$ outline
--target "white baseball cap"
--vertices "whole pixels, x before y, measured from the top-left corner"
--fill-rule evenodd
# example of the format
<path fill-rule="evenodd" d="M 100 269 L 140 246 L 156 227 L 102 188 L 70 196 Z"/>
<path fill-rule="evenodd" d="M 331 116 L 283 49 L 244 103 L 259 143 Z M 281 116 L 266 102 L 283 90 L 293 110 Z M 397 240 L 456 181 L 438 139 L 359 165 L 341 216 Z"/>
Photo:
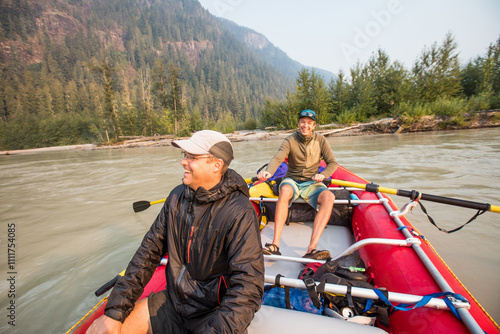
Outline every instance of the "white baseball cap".
<path fill-rule="evenodd" d="M 202 130 L 193 134 L 191 138 L 184 140 L 177 140 L 172 142 L 172 145 L 182 149 L 188 153 L 196 155 L 210 154 L 217 158 L 221 159 L 229 166 L 230 162 L 234 159 L 232 145 L 228 138 L 224 135 L 222 133 L 210 130 Z"/>

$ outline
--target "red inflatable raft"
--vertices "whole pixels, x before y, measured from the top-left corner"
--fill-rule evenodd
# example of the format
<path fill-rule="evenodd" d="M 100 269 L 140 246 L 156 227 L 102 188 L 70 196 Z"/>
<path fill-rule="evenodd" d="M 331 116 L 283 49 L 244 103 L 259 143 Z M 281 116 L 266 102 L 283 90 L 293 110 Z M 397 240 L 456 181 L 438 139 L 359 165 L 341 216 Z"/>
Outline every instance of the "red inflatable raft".
<path fill-rule="evenodd" d="M 249 333 L 261 333 L 281 331 L 289 333 L 303 333 L 305 329 L 313 333 L 323 332 L 334 333 L 374 333 L 378 332 L 405 333 L 500 333 L 500 328 L 462 284 L 440 257 L 428 241 L 422 238 L 403 214 L 398 216 L 398 209 L 389 197 L 381 193 L 357 189 L 347 189 L 354 195 L 344 199 L 337 196 L 331 221 L 321 238 L 319 247 L 328 249 L 334 258 L 356 253 L 364 263 L 366 280 L 372 284 L 375 289 L 353 288 L 348 292 L 345 286 L 334 284 L 326 284 L 326 289 L 337 296 L 349 293 L 354 297 L 377 300 L 378 294 L 374 290 L 383 291 L 388 304 L 388 326 L 384 326 L 378 319 L 373 326 L 362 325 L 350 314 L 319 315 L 265 306 L 258 312 L 249 329 Z M 304 289 L 303 281 L 297 279 L 297 274 L 308 262 L 301 258 L 310 235 L 311 223 L 291 219 L 290 224 L 284 228 L 280 250 L 283 256 L 266 256 L 266 282 L 272 285 L 277 274 L 285 276 L 279 284 Z M 272 203 L 273 199 L 272 184 L 261 184 L 251 188 L 251 199 L 262 220 L 262 243 L 272 240 L 273 224 Z M 67 333 L 85 333 L 92 322 L 104 312 L 106 297 Z M 144 298 L 152 291 L 159 291 L 165 288 L 165 266 L 159 266 L 140 298 Z M 340 166 L 331 178 L 365 185 L 366 181 Z M 425 297 L 428 303 L 408 311 L 396 310 L 396 308 L 412 308 L 413 304 Z M 332 191 L 346 190 L 331 184 Z M 266 208 L 267 216 L 262 215 L 261 208 Z"/>

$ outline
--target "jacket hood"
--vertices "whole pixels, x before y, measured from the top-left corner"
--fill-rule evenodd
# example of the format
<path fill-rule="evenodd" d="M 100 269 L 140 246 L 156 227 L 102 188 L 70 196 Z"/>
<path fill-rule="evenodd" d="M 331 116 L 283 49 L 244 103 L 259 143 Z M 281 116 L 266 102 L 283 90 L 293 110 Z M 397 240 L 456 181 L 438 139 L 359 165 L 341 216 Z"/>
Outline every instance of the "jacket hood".
<path fill-rule="evenodd" d="M 189 187 L 185 185 L 185 196 L 190 199 L 194 198 L 198 203 L 202 204 L 211 202 L 216 201 L 225 197 L 233 192 L 239 192 L 243 193 L 247 197 L 249 197 L 249 192 L 248 187 L 244 179 L 235 171 L 231 169 L 228 169 L 218 184 L 209 190 L 207 190 L 203 187 L 199 187 L 195 192 Z"/>

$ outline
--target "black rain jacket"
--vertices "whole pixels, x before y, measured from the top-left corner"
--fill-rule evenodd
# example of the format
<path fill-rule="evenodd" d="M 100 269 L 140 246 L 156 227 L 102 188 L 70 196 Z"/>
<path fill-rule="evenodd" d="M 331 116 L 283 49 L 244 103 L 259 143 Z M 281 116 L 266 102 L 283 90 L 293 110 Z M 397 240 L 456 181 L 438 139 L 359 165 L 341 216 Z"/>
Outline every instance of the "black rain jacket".
<path fill-rule="evenodd" d="M 264 265 L 258 220 L 254 209 L 249 199 L 248 187 L 242 177 L 229 168 L 220 183 L 209 191 L 199 186 L 196 192 L 184 185 L 177 186 L 169 195 L 161 211 L 133 257 L 123 277 L 118 281 L 109 298 L 106 308 L 105 314 L 114 319 L 123 322 L 130 312 L 160 262 L 163 255 L 168 254 L 168 263 L 166 269 L 167 292 L 177 313 L 184 318 L 197 318 L 212 312 L 211 318 L 206 327 L 199 330 L 203 333 L 244 333 L 261 304 L 264 282 Z"/>

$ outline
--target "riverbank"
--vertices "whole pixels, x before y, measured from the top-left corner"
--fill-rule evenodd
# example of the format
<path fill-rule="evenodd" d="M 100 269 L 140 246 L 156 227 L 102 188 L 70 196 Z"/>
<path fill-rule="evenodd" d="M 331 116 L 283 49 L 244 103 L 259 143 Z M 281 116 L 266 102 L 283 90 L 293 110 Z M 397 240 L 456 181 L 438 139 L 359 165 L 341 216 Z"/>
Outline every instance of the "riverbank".
<path fill-rule="evenodd" d="M 315 131 L 328 137 L 339 136 L 359 136 L 381 134 L 392 134 L 418 132 L 455 130 L 500 127 L 500 109 L 494 110 L 486 110 L 466 113 L 460 122 L 450 118 L 427 115 L 416 121 L 408 123 L 405 119 L 400 117 L 388 118 L 367 123 L 362 123 L 346 126 L 335 124 L 318 125 Z M 134 137 L 116 144 L 110 145 L 98 145 L 92 144 L 74 145 L 17 150 L 0 151 L 0 155 L 7 155 L 26 154 L 53 151 L 92 150 L 115 149 L 163 146 L 169 146 L 174 138 L 172 135 L 161 136 L 159 135 L 151 137 Z M 263 130 L 252 130 L 236 131 L 226 136 L 233 142 L 241 141 L 262 140 L 278 139 L 283 138 L 295 131 L 295 129 L 279 131 L 270 128 Z"/>

